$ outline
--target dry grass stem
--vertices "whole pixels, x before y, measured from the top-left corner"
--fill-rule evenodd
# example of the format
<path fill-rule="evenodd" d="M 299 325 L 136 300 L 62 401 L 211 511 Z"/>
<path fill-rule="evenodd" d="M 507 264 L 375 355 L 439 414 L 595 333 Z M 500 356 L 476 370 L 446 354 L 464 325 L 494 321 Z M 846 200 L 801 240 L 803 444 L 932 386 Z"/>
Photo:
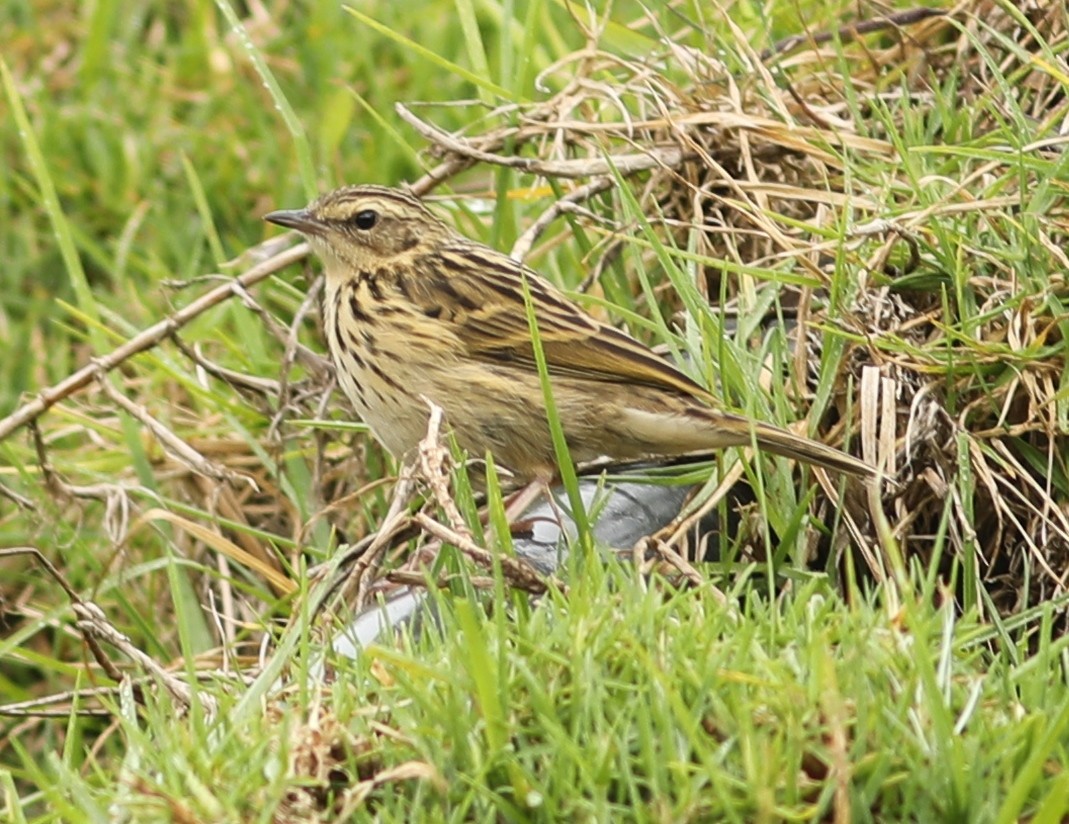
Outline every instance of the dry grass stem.
<path fill-rule="evenodd" d="M 857 451 L 897 481 L 859 495 L 819 472 L 806 519 L 842 525 L 831 539 L 816 533 L 799 541 L 806 557 L 844 568 L 847 554 L 877 580 L 894 580 L 900 559 L 976 558 L 980 608 L 1007 611 L 1066 593 L 1069 541 L 1063 304 L 1068 297 L 1069 222 L 1063 198 L 1027 205 L 1066 150 L 1069 109 L 1052 57 L 1064 56 L 1068 32 L 1055 4 L 962 0 L 950 11 L 916 8 L 856 23 L 836 32 L 801 32 L 760 53 L 737 32 L 707 49 L 686 48 L 668 31 L 642 56 L 610 54 L 592 33 L 587 46 L 553 64 L 538 77 L 542 98 L 493 110 L 472 100 L 470 126 L 457 134 L 435 125 L 432 106 L 398 105 L 398 114 L 429 142 L 430 171 L 409 187 L 421 196 L 444 184 L 481 197 L 492 191 L 491 166 L 511 170 L 518 198 L 545 200 L 527 215 L 511 253 L 519 259 L 584 240 L 585 291 L 592 305 L 630 291 L 631 328 L 644 335 L 643 318 L 662 317 L 682 341 L 736 335 L 726 350 L 764 365 L 762 402 L 801 421 L 809 434 Z M 411 583 L 422 560 L 450 542 L 484 569 L 499 561 L 472 538 L 457 504 L 435 415 L 416 469 L 403 470 L 382 518 L 366 517 L 386 505 L 379 488 L 392 469 L 362 431 L 339 434 L 326 427 L 351 420 L 327 361 L 302 339 L 317 321 L 318 280 L 281 310 L 252 287 L 308 256 L 288 235 L 251 250 L 252 265 L 104 353 L 87 353 L 79 366 L 0 420 L 0 443 L 28 424 L 37 443 L 37 472 L 58 513 L 101 522 L 121 563 L 131 525 L 158 519 L 174 527 L 163 540 L 227 582 L 207 581 L 199 593 L 219 594 L 222 636 L 254 623 L 263 603 L 229 589 L 241 574 L 277 595 L 294 589 L 290 574 L 309 550 L 331 540 L 348 547 L 348 604 L 365 606 L 383 581 L 382 567 Z M 1010 151 L 997 140 L 954 175 L 914 177 L 915 158 L 896 156 L 900 130 L 937 124 L 942 83 L 957 77 L 961 96 L 982 105 L 961 145 L 978 146 L 1015 115 L 997 91 L 1010 75 L 1038 137 Z M 277 349 L 277 374 L 242 373 L 190 323 L 234 297 Z M 748 477 L 740 463 L 655 540 L 682 559 L 694 525 Z M 149 433 L 141 468 L 82 470 L 81 458 L 118 443 L 130 417 Z M 747 393 L 712 365 L 707 340 L 693 348 L 697 373 L 722 388 L 727 405 L 743 406 Z M 144 354 L 155 349 L 189 369 L 189 385 L 149 380 Z M 540 593 L 548 583 L 514 559 L 499 559 L 509 582 Z M 285 469 L 292 460 L 307 468 L 308 500 L 295 500 Z M 43 506 L 6 480 L 0 495 L 27 513 Z M 1001 242 L 1026 223 L 1029 233 L 1029 260 Z M 934 131 L 928 152 L 965 151 Z M 422 487 L 440 516 L 411 511 Z M 198 389 L 229 397 L 205 412 Z M 83 614 L 87 631 L 123 643 Z M 156 486 L 149 490 L 135 472 L 150 471 Z"/>

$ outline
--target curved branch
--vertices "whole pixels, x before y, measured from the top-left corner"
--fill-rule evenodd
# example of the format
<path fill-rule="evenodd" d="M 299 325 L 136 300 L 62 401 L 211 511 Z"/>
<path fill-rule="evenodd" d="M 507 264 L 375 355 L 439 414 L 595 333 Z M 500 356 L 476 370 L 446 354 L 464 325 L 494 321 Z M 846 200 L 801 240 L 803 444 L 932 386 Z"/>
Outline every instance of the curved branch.
<path fill-rule="evenodd" d="M 39 417 L 55 404 L 88 385 L 97 376 L 113 370 L 132 357 L 157 345 L 209 309 L 233 296 L 239 296 L 243 290 L 265 279 L 272 274 L 304 258 L 309 252 L 307 244 L 301 243 L 251 268 L 233 280 L 206 293 L 186 306 L 146 329 L 106 355 L 97 357 L 58 383 L 39 391 L 34 399 L 24 404 L 0 421 L 0 441 Z"/>

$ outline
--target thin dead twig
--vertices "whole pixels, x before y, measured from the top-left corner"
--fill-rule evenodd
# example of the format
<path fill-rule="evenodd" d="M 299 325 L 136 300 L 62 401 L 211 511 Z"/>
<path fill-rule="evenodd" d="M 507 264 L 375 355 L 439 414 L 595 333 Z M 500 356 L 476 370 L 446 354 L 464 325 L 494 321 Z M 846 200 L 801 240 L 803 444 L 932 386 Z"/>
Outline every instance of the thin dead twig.
<path fill-rule="evenodd" d="M 515 260 L 524 260 L 534 243 L 551 223 L 564 213 L 574 209 L 577 204 L 613 187 L 615 181 L 610 177 L 600 177 L 573 190 L 558 200 L 524 231 L 514 244 L 510 254 Z"/>
<path fill-rule="evenodd" d="M 699 586 L 706 581 L 693 565 L 675 548 L 664 541 L 652 537 L 648 537 L 639 542 L 639 546 L 645 545 L 684 576 L 693 586 Z"/>
<path fill-rule="evenodd" d="M 301 243 L 253 267 L 229 283 L 218 287 L 203 295 L 188 305 L 148 328 L 108 354 L 95 358 L 60 382 L 38 392 L 36 398 L 24 404 L 6 417 L 0 420 L 0 442 L 18 429 L 39 417 L 57 403 L 91 383 L 98 374 L 109 373 L 132 357 L 157 345 L 206 311 L 243 290 L 265 279 L 276 272 L 306 257 L 309 250 L 307 244 Z"/>
<path fill-rule="evenodd" d="M 70 600 L 77 620 L 76 625 L 86 642 L 94 658 L 108 677 L 117 682 L 125 681 L 126 677 L 103 651 L 100 642 L 104 640 L 139 665 L 163 685 L 185 709 L 191 706 L 195 698 L 199 700 L 206 713 L 213 717 L 218 709 L 214 697 L 202 693 L 194 694 L 189 686 L 167 671 L 153 659 L 135 646 L 127 636 L 117 630 L 108 620 L 103 610 L 93 602 L 82 599 L 60 571 L 37 547 L 28 546 L 0 550 L 0 558 L 31 556 L 58 583 Z M 140 699 L 141 693 L 139 687 L 135 691 L 135 698 Z"/>
<path fill-rule="evenodd" d="M 927 7 L 919 7 L 884 16 L 847 24 L 832 32 L 809 33 L 791 36 L 778 41 L 760 54 L 761 61 L 766 61 L 773 57 L 790 51 L 804 44 L 814 47 L 835 40 L 843 42 L 856 39 L 864 35 L 888 29 L 913 25 L 933 17 L 947 16 L 947 10 Z"/>
<path fill-rule="evenodd" d="M 656 168 L 674 168 L 695 157 L 677 144 L 653 145 L 638 153 L 555 161 L 542 160 L 532 157 L 506 156 L 483 151 L 417 117 L 401 104 L 397 104 L 396 109 L 399 115 L 408 122 L 425 138 L 453 153 L 469 160 L 517 169 L 524 172 L 552 178 L 581 178 L 611 175 L 614 171 L 624 176 Z"/>
<path fill-rule="evenodd" d="M 14 503 L 20 508 L 31 511 L 37 511 L 37 506 L 33 501 L 19 494 L 2 484 L 0 484 L 0 497 L 6 498 Z"/>
<path fill-rule="evenodd" d="M 299 342 L 298 331 L 307 317 L 318 304 L 326 279 L 321 275 L 315 279 L 289 325 L 280 371 L 279 392 L 277 396 L 279 410 L 272 420 L 268 432 L 268 437 L 274 439 L 277 434 L 278 427 L 284 419 L 285 413 L 291 402 L 291 384 L 289 378 L 290 369 L 295 360 L 299 359 L 311 368 L 317 379 L 324 380 L 332 374 L 333 368 L 329 360 L 309 350 Z"/>
<path fill-rule="evenodd" d="M 206 693 L 200 692 L 194 693 L 191 687 L 167 671 L 152 658 L 134 645 L 129 637 L 119 631 L 108 621 L 104 612 L 96 604 L 86 601 L 80 601 L 71 605 L 77 618 L 77 625 L 87 639 L 91 637 L 109 643 L 152 675 L 184 707 L 188 709 L 197 699 L 208 717 L 214 717 L 217 713 L 217 703 L 214 697 Z"/>
<path fill-rule="evenodd" d="M 407 509 L 416 489 L 416 478 L 408 468 L 402 467 L 388 511 L 374 537 L 356 559 L 351 571 L 343 580 L 340 596 L 343 601 L 353 600 L 357 611 L 364 606 L 382 556 L 389 547 L 396 536 L 406 533 L 412 521 Z M 339 564 L 339 574 L 343 567 Z"/>
<path fill-rule="evenodd" d="M 314 301 L 322 287 L 323 279 L 318 277 L 309 290 L 311 297 L 306 297 L 290 326 L 284 326 L 250 294 L 242 283 L 231 283 L 231 289 L 241 300 L 245 307 L 260 317 L 267 331 L 285 347 L 282 363 L 284 375 L 288 370 L 288 365 L 297 360 L 316 376 L 323 376 L 327 367 L 325 358 L 300 343 L 296 338 L 296 326 L 306 315 L 309 310 L 309 303 Z"/>
<path fill-rule="evenodd" d="M 103 717 L 110 718 L 115 715 L 111 710 L 102 708 L 89 708 L 85 706 L 85 699 L 98 696 L 113 697 L 117 691 L 113 686 L 71 690 L 33 698 L 28 700 L 0 705 L 0 716 L 10 717 L 57 718 L 70 718 L 74 710 L 75 701 L 79 707 L 76 713 L 79 717 Z"/>
<path fill-rule="evenodd" d="M 201 454 L 156 418 L 142 405 L 134 403 L 108 381 L 102 372 L 99 376 L 99 383 L 105 395 L 116 405 L 148 429 L 170 455 L 194 472 L 224 482 L 249 484 L 253 489 L 258 491 L 258 487 L 252 476 L 242 475 L 217 464 Z"/>
<path fill-rule="evenodd" d="M 440 437 L 444 414 L 442 408 L 422 395 L 422 400 L 427 404 L 430 410 L 426 435 L 418 446 L 418 459 L 424 478 L 429 484 L 436 501 L 444 513 L 452 529 L 459 534 L 466 535 L 470 540 L 471 534 L 449 490 L 450 477 L 447 466 L 450 458 L 448 451 L 441 444 Z"/>
<path fill-rule="evenodd" d="M 453 545 L 470 558 L 482 566 L 492 568 L 495 558 L 500 564 L 504 573 L 513 585 L 533 594 L 542 594 L 548 590 L 551 583 L 558 589 L 564 589 L 563 584 L 543 576 L 527 563 L 519 559 L 495 553 L 478 546 L 468 537 L 437 521 L 425 513 L 421 512 L 413 516 L 413 522 L 426 532 L 441 541 Z"/>
<path fill-rule="evenodd" d="M 118 483 L 101 483 L 89 485 L 78 485 L 70 484 L 60 477 L 49 460 L 46 446 L 36 421 L 31 421 L 29 427 L 35 448 L 39 467 L 47 489 L 56 497 L 62 499 L 84 499 L 101 501 L 105 506 L 104 526 L 107 533 L 114 543 L 118 544 L 123 541 L 128 531 L 131 505 L 129 487 Z"/>

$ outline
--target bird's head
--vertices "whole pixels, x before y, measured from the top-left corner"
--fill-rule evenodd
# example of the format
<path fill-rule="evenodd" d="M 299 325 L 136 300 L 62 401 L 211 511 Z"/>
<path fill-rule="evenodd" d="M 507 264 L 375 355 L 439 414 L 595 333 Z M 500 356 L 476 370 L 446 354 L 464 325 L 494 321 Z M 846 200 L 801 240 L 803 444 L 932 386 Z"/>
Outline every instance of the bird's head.
<path fill-rule="evenodd" d="M 343 187 L 324 194 L 303 209 L 273 211 L 263 216 L 265 220 L 298 231 L 307 238 L 312 249 L 324 262 L 328 278 L 347 277 L 404 263 L 450 236 L 453 231 L 430 211 L 419 199 L 401 190 L 371 185 Z"/>

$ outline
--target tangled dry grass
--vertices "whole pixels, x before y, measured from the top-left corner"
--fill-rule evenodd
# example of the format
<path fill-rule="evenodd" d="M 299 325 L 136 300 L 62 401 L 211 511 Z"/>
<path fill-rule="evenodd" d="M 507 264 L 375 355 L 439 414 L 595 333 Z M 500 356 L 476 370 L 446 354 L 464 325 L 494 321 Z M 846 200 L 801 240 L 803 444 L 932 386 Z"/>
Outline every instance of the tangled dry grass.
<path fill-rule="evenodd" d="M 1007 611 L 1064 593 L 1069 546 L 1066 500 L 1065 400 L 1060 390 L 1065 364 L 1060 319 L 1067 265 L 1064 184 L 1038 210 L 1027 196 L 1062 155 L 1069 130 L 1069 107 L 1055 66 L 1065 67 L 1066 19 L 1058 4 L 964 2 L 945 14 L 922 8 L 834 33 L 845 45 L 841 52 L 822 46 L 834 37 L 811 33 L 783 42 L 766 54 L 738 54 L 744 65 L 730 67 L 707 51 L 683 49 L 664 31 L 664 52 L 633 62 L 590 46 L 545 73 L 544 82 L 560 84 L 556 94 L 523 110 L 491 113 L 509 124 L 462 136 L 444 134 L 406 108 L 401 113 L 431 144 L 442 164 L 416 185 L 419 190 L 477 164 L 497 164 L 559 182 L 565 194 L 538 224 L 567 211 L 604 238 L 589 256 L 593 284 L 636 227 L 609 217 L 624 212 L 607 157 L 645 215 L 675 245 L 705 259 L 698 282 L 722 312 L 747 313 L 755 308 L 752 266 L 783 273 L 778 306 L 806 335 L 785 378 L 799 397 L 813 394 L 826 333 L 825 310 L 835 300 L 849 328 L 840 330 L 849 349 L 820 429 L 873 436 L 866 457 L 880 459 L 899 485 L 886 490 L 880 506 L 906 556 L 930 562 L 944 533 L 958 558 L 978 558 L 971 595 Z M 916 179 L 898 151 L 903 98 L 928 121 L 934 141 L 979 141 L 1006 128 L 1009 78 L 1019 107 L 1046 138 L 1019 150 L 1029 160 L 1017 177 L 1005 175 L 1019 157 L 1006 146 L 956 179 Z M 980 112 L 969 135 L 939 134 L 938 90 L 950 73 L 962 73 L 963 100 Z M 1002 242 L 1025 211 L 1033 245 L 1022 261 Z M 859 503 L 854 514 L 858 545 L 876 547 L 878 518 Z M 956 283 L 942 244 L 959 241 L 968 283 Z M 851 270 L 849 295 L 828 293 L 835 266 Z M 876 553 L 862 553 L 873 574 L 884 578 L 889 564 Z M 817 505 L 825 517 L 835 502 L 826 497 Z M 513 253 L 523 255 L 531 243 L 525 235 Z M 651 250 L 645 265 L 657 271 L 659 258 Z M 791 272 L 803 275 L 806 283 L 789 283 Z M 918 186 L 938 193 L 918 198 Z"/>
<path fill-rule="evenodd" d="M 1023 3 L 1016 12 L 992 0 L 967 0 L 946 13 L 918 10 L 833 33 L 804 33 L 760 55 L 747 48 L 740 34 L 729 57 L 678 46 L 674 31 L 661 31 L 662 51 L 636 59 L 605 51 L 592 31 L 589 45 L 542 73 L 543 101 L 490 111 L 472 102 L 472 127 L 462 134 L 445 133 L 414 104 L 398 110 L 427 140 L 438 165 L 411 188 L 422 194 L 447 181 L 460 190 L 483 189 L 487 166 L 509 167 L 536 186 L 552 185 L 560 193 L 515 245 L 516 255 L 572 237 L 545 231 L 562 214 L 598 239 L 586 256 L 591 292 L 636 232 L 635 212 L 697 266 L 699 287 L 724 316 L 770 312 L 790 320 L 800 342 L 783 378 L 803 409 L 819 391 L 825 399 L 817 429 L 833 441 L 858 432 L 866 458 L 879 459 L 897 481 L 881 498 L 849 502 L 854 539 L 872 575 L 888 575 L 878 517 L 885 516 L 905 555 L 928 563 L 944 535 L 956 557 L 974 559 L 973 574 L 957 584 L 969 601 L 1006 611 L 1065 592 L 1069 542 L 1067 513 L 1065 361 L 1061 305 L 1067 268 L 1064 184 L 1045 178 L 1064 153 L 1069 110 L 1055 67 L 1065 65 L 1066 21 L 1055 4 Z M 222 566 L 237 561 L 280 593 L 294 588 L 288 574 L 318 527 L 331 520 L 353 544 L 376 526 L 345 518 L 346 505 L 381 482 L 383 467 L 377 453 L 332 432 L 286 428 L 293 417 L 324 418 L 335 403 L 329 366 L 301 341 L 301 329 L 316 315 L 317 287 L 284 319 L 257 301 L 248 288 L 305 255 L 271 242 L 249 253 L 253 266 L 40 395 L 0 423 L 0 438 L 27 424 L 35 428 L 43 470 L 63 436 L 45 414 L 53 405 L 112 428 L 117 409 L 125 410 L 151 434 L 154 475 L 171 496 L 221 519 L 211 529 L 172 511 L 132 506 L 128 478 L 84 487 L 45 471 L 62 512 L 88 518 L 85 499 L 96 500 L 118 547 L 133 526 L 166 520 L 194 558 L 214 549 Z M 201 416 L 189 391 L 171 387 L 165 424 L 138 377 L 136 355 L 166 345 L 272 419 L 259 453 Z M 285 356 L 278 377 L 235 373 L 183 340 L 184 325 L 228 298 L 242 300 L 278 341 Z M 1006 78 L 1013 78 L 1014 103 L 1047 138 L 1017 151 L 996 142 L 964 175 L 916 177 L 912 160 L 899 154 L 900 130 L 925 124 L 933 145 L 977 144 L 1007 128 Z M 301 515 L 264 466 L 294 450 L 311 456 L 311 516 Z M 968 135 L 939 133 L 940 86 L 952 72 L 979 114 Z M 678 309 L 656 247 L 641 256 L 661 302 Z M 290 540 L 286 564 L 256 536 L 263 532 Z M 1030 244 L 1026 260 L 1003 242 L 1024 224 Z M 829 346 L 841 354 L 839 372 L 829 379 L 820 366 Z M 840 503 L 825 493 L 812 504 L 823 519 Z M 834 304 L 837 324 L 824 321 Z"/>
<path fill-rule="evenodd" d="M 512 248 L 517 257 L 587 236 L 585 292 L 607 294 L 606 278 L 672 310 L 692 310 L 674 290 L 663 249 L 632 242 L 649 231 L 686 264 L 717 318 L 737 318 L 741 345 L 760 351 L 767 327 L 785 320 L 794 338 L 793 354 L 778 375 L 799 410 L 818 409 L 810 430 L 835 443 L 849 439 L 896 480 L 876 496 L 840 501 L 830 486 L 812 498 L 812 511 L 826 523 L 841 509 L 850 525 L 828 563 L 846 571 L 849 552 L 878 580 L 891 574 L 894 547 L 922 569 L 959 570 L 953 584 L 960 604 L 1003 615 L 1065 594 L 1069 552 L 1065 312 L 1067 257 L 1065 146 L 1069 139 L 1067 15 L 1061 3 L 964 0 L 945 12 L 918 9 L 833 32 L 804 32 L 757 54 L 737 31 L 729 48 L 685 49 L 676 31 L 660 31 L 661 50 L 635 59 L 605 50 L 594 30 L 586 47 L 542 73 L 542 101 L 492 111 L 472 101 L 470 128 L 458 134 L 436 128 L 431 107 L 401 106 L 399 112 L 426 140 L 437 165 L 411 188 L 426 195 L 442 184 L 483 197 L 490 167 L 511 168 L 547 206 Z M 394 535 L 457 544 L 477 563 L 492 563 L 471 541 L 432 478 L 429 510 L 408 519 L 374 523 L 352 515 L 354 505 L 390 486 L 387 464 L 363 434 L 294 425 L 294 419 L 347 419 L 327 362 L 305 343 L 318 315 L 318 284 L 292 306 L 259 298 L 251 287 L 304 258 L 308 250 L 276 239 L 248 252 L 241 276 L 221 278 L 172 313 L 38 394 L 0 422 L 0 443 L 27 428 L 49 501 L 47 508 L 0 484 L 8 521 L 19 517 L 99 524 L 114 548 L 95 575 L 121 581 L 132 535 L 163 527 L 183 557 L 207 570 L 198 600 L 212 605 L 223 652 L 198 661 L 198 676 L 233 678 L 228 657 L 250 637 L 271 636 L 262 613 L 267 597 L 292 594 L 306 553 L 334 529 L 341 543 L 384 551 Z M 40 655 L 76 661 L 84 639 L 108 680 L 123 680 L 105 645 L 170 691 L 178 707 L 192 703 L 188 686 L 114 628 L 112 619 L 67 586 L 81 638 L 35 636 Z M 226 301 L 240 301 L 276 342 L 282 362 L 276 375 L 242 373 L 224 365 L 189 329 Z M 301 734 L 291 771 L 328 784 L 351 743 L 333 718 Z M 93 451 L 122 453 L 122 416 L 140 425 L 154 487 L 149 490 L 129 462 L 107 459 L 88 484 L 78 473 Z M 414 761 L 390 771 L 373 764 L 351 797 L 356 805 L 377 785 L 429 771 Z M 142 360 L 158 350 L 198 376 L 160 386 Z M 0 583 L 0 612 L 31 619 L 31 590 Z M 307 474 L 308 499 L 299 506 L 272 467 L 289 460 Z M 4 709 L 43 716 L 42 704 L 91 712 L 89 691 Z M 920 163 L 899 140 L 905 130 L 923 131 L 927 153 L 947 163 Z M 293 810 L 323 810 L 327 802 L 313 786 L 286 799 Z M 236 431 L 242 406 L 271 423 L 252 435 Z M 1022 147 L 1008 139 L 1022 115 L 1039 139 Z M 963 103 L 975 114 L 966 129 L 943 115 Z M 207 386 L 230 395 L 224 404 L 204 404 L 199 393 Z M 405 510 L 411 485 L 403 485 L 390 514 Z M 423 583 L 424 576 L 394 572 L 395 583 Z M 640 269 L 656 288 L 643 292 Z M 944 83 L 962 96 L 945 100 Z"/>

